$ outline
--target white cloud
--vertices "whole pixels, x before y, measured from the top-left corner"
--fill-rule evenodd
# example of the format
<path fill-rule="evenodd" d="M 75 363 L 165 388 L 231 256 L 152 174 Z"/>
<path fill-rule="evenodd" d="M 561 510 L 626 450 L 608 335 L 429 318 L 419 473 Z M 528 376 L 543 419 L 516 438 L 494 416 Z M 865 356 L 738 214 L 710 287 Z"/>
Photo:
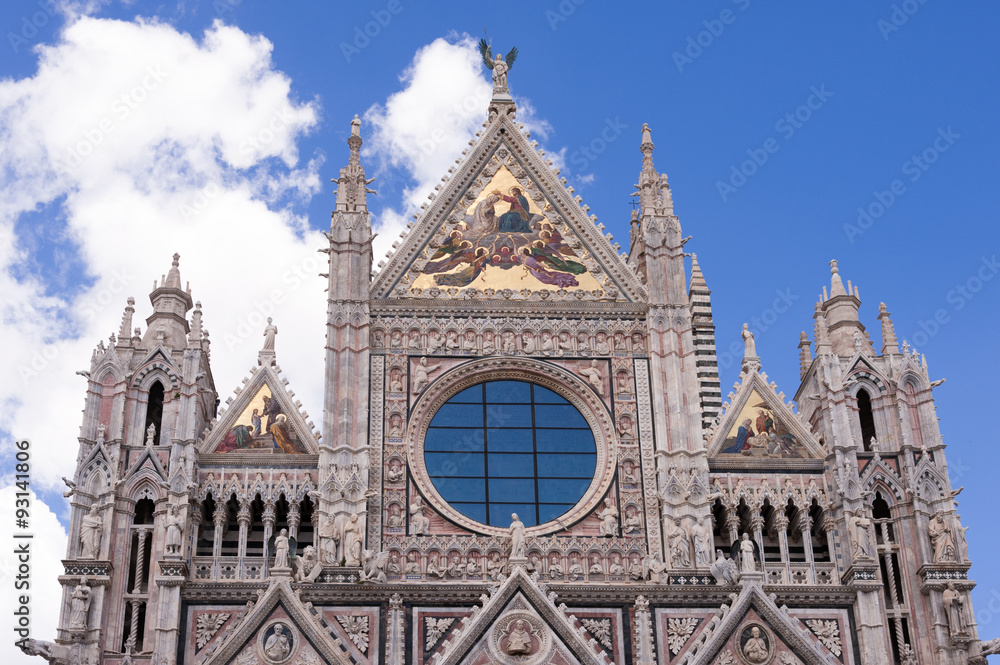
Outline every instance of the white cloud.
<path fill-rule="evenodd" d="M 217 388 L 224 401 L 256 359 L 266 314 L 273 316 L 281 332 L 277 341 L 278 360 L 307 409 L 319 420 L 323 375 L 315 369 L 324 344 L 325 303 L 322 256 L 315 251 L 326 242 L 291 207 L 321 191 L 318 157 L 301 165 L 296 141 L 318 123 L 318 102 L 296 100 L 288 77 L 275 70 L 269 41 L 217 23 L 198 39 L 155 21 L 129 22 L 82 17 L 66 27 L 55 44 L 38 47 L 38 71 L 30 78 L 0 81 L 0 290 L 5 294 L 0 310 L 0 374 L 9 378 L 0 388 L 0 402 L 5 414 L 2 451 L 9 457 L 11 436 L 30 439 L 34 447 L 32 480 L 36 487 L 61 486 L 59 476 L 73 476 L 85 383 L 74 371 L 88 368 L 93 344 L 117 330 L 126 297 L 136 296 L 135 326 L 151 312 L 146 296 L 154 280 L 168 269 L 173 251 L 181 252 L 181 280 L 190 282 L 194 299 L 201 301 L 213 344 L 212 364 Z M 93 283 L 79 291 L 52 291 L 52 274 L 24 268 L 38 262 L 32 251 L 39 242 L 57 245 L 54 255 L 80 264 Z M 51 562 L 40 557 L 34 574 L 39 583 L 55 584 L 66 539 L 48 512 L 36 513 L 36 547 L 51 554 Z M 52 639 L 60 596 L 55 591 L 34 595 L 37 638 Z M 0 651 L 11 662 L 22 658 L 8 639 Z M 3 515 L 13 506 L 9 488 L 0 491 Z M 22 219 L 29 211 L 41 211 L 29 227 Z"/>

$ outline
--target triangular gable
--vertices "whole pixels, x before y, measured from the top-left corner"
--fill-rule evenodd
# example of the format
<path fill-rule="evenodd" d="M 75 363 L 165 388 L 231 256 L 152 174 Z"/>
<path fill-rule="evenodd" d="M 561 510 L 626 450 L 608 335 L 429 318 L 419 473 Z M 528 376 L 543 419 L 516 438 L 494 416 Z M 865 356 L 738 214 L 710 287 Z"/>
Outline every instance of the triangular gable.
<path fill-rule="evenodd" d="M 291 590 L 289 577 L 272 577 L 270 585 L 264 594 L 242 618 L 239 624 L 231 629 L 227 639 L 217 646 L 202 665 L 227 665 L 238 660 L 237 656 L 247 651 L 265 652 L 269 639 L 280 625 L 279 633 L 284 635 L 285 644 L 276 647 L 271 641 L 272 648 L 288 649 L 284 659 L 268 657 L 267 653 L 260 653 L 256 661 L 283 660 L 296 663 L 307 663 L 317 656 L 315 664 L 356 665 L 355 661 L 340 640 L 332 636 L 327 620 L 309 604 L 303 604 Z"/>
<path fill-rule="evenodd" d="M 602 646 L 592 639 L 581 624 L 554 604 L 555 594 L 550 592 L 548 596 L 535 580 L 528 576 L 523 565 L 514 565 L 511 574 L 480 608 L 474 608 L 472 619 L 462 619 L 462 625 L 454 629 L 435 659 L 435 665 L 451 665 L 516 661 L 510 655 L 511 644 L 524 644 L 526 649 L 533 653 L 561 648 L 574 660 L 584 665 L 612 665 Z"/>
<path fill-rule="evenodd" d="M 779 662 L 776 652 L 783 650 L 790 651 L 806 665 L 826 665 L 830 656 L 817 637 L 799 620 L 788 615 L 787 608 L 778 608 L 772 595 L 765 595 L 758 580 L 752 580 L 743 584 L 743 589 L 730 605 L 721 607 L 721 619 L 714 619 L 698 639 L 692 643 L 688 651 L 682 650 L 677 657 L 677 662 L 685 662 L 689 665 L 710 665 L 724 650 L 733 653 L 746 648 L 747 639 L 755 637 L 753 629 L 757 628 L 756 636 L 770 652 L 767 662 Z M 731 662 L 746 662 L 735 659 Z"/>
<path fill-rule="evenodd" d="M 753 371 L 743 375 L 743 381 L 730 400 L 730 404 L 720 419 L 709 448 L 709 456 L 731 458 L 798 459 L 821 458 L 825 456 L 820 445 L 768 382 L 764 374 Z"/>
<path fill-rule="evenodd" d="M 293 401 L 293 395 L 286 387 L 277 365 L 264 365 L 251 369 L 251 375 L 227 402 L 227 408 L 220 409 L 218 417 L 210 423 L 210 430 L 198 447 L 202 454 L 225 454 L 235 457 L 246 454 L 318 454 L 318 435 L 301 406 Z"/>
<path fill-rule="evenodd" d="M 586 213 L 586 208 L 572 195 L 509 115 L 497 115 L 482 132 L 481 137 L 433 200 L 372 283 L 371 291 L 373 298 L 433 298 L 445 294 L 451 297 L 494 299 L 600 300 L 643 301 L 645 290 L 638 277 Z"/>
<path fill-rule="evenodd" d="M 146 446 L 139 454 L 129 468 L 124 474 L 122 480 L 128 485 L 133 485 L 132 477 L 142 474 L 148 476 L 159 485 L 165 485 L 167 478 L 167 472 L 159 457 L 159 449 L 155 450 L 150 446 Z"/>

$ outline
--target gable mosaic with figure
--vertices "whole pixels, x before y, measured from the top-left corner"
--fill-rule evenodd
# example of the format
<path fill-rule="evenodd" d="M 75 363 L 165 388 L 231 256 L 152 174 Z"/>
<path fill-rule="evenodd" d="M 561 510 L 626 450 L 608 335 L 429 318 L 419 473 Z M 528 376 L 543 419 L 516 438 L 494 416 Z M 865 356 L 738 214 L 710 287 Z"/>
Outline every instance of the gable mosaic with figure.
<path fill-rule="evenodd" d="M 290 423 L 279 402 L 273 395 L 268 385 L 264 384 L 227 432 L 212 452 L 219 453 L 229 453 L 235 451 L 245 451 L 262 452 L 270 450 L 275 453 L 302 454 L 307 452 L 306 448 Z"/>
<path fill-rule="evenodd" d="M 601 286 L 584 265 L 585 249 L 571 247 L 565 233 L 567 225 L 554 221 L 551 206 L 543 196 L 528 197 L 526 189 L 506 165 L 501 165 L 443 242 L 429 252 L 429 258 L 412 284 L 412 290 L 446 287 L 519 290 L 553 287 L 569 290 L 601 291 Z"/>
<path fill-rule="evenodd" d="M 781 458 L 800 458 L 807 457 L 805 447 L 778 417 L 775 412 L 754 389 L 746 401 L 722 445 L 718 453 L 758 457 Z"/>

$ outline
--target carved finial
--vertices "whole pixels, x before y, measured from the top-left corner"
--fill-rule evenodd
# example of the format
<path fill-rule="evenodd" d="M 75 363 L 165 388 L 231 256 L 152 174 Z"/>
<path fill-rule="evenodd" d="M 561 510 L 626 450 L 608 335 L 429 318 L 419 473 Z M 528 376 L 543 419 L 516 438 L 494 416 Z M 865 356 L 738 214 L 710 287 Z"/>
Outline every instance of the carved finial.
<path fill-rule="evenodd" d="M 831 271 L 831 285 L 830 296 L 831 298 L 842 295 L 848 295 L 841 278 L 839 274 L 838 261 L 834 259 L 830 261 Z"/>
<path fill-rule="evenodd" d="M 361 165 L 360 158 L 360 149 L 363 143 L 360 133 L 361 121 L 356 113 L 351 123 L 351 133 L 348 139 L 348 144 L 350 151 L 348 165 L 340 170 L 339 178 L 331 180 L 337 183 L 336 196 L 336 206 L 338 211 L 344 211 L 367 210 L 366 199 L 366 193 L 376 194 L 375 190 L 371 190 L 367 187 L 374 179 L 366 179 L 364 169 Z"/>
<path fill-rule="evenodd" d="M 805 330 L 800 333 L 799 347 L 800 351 L 800 378 L 804 378 L 804 377 L 812 363 L 812 355 L 810 347 L 810 341 Z"/>
<path fill-rule="evenodd" d="M 267 317 L 267 325 L 263 332 L 264 340 L 262 348 L 259 353 L 258 360 L 259 365 L 275 365 L 275 338 L 278 332 L 277 328 L 273 323 L 271 317 Z"/>
<path fill-rule="evenodd" d="M 351 122 L 351 136 L 360 138 L 360 132 L 361 122 L 359 118 L 358 114 L 355 114 L 353 119 Z"/>
<path fill-rule="evenodd" d="M 887 305 L 883 301 L 879 306 L 879 313 L 878 317 L 881 323 L 881 330 L 883 343 L 881 353 L 884 355 L 899 355 L 899 350 L 898 343 L 890 313 L 887 310 Z"/>

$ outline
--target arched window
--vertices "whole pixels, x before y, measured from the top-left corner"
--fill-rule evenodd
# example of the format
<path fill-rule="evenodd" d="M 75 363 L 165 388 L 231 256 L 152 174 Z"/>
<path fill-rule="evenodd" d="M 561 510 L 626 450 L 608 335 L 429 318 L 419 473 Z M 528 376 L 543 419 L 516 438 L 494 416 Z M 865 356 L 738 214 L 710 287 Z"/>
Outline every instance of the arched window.
<path fill-rule="evenodd" d="M 863 448 L 866 452 L 872 450 L 871 440 L 876 437 L 875 424 L 872 409 L 871 399 L 869 393 L 864 389 L 860 389 L 857 394 L 857 402 Z"/>
<path fill-rule="evenodd" d="M 201 503 L 201 523 L 199 531 L 199 535 L 196 547 L 196 556 L 212 556 L 214 547 L 214 515 L 216 503 L 213 497 L 210 495 Z"/>
<path fill-rule="evenodd" d="M 158 445 L 160 441 L 164 398 L 164 386 L 158 381 L 154 381 L 149 390 L 143 437 L 143 441 L 145 441 L 150 425 L 155 425 L 155 433 L 153 437 L 153 444 Z"/>

